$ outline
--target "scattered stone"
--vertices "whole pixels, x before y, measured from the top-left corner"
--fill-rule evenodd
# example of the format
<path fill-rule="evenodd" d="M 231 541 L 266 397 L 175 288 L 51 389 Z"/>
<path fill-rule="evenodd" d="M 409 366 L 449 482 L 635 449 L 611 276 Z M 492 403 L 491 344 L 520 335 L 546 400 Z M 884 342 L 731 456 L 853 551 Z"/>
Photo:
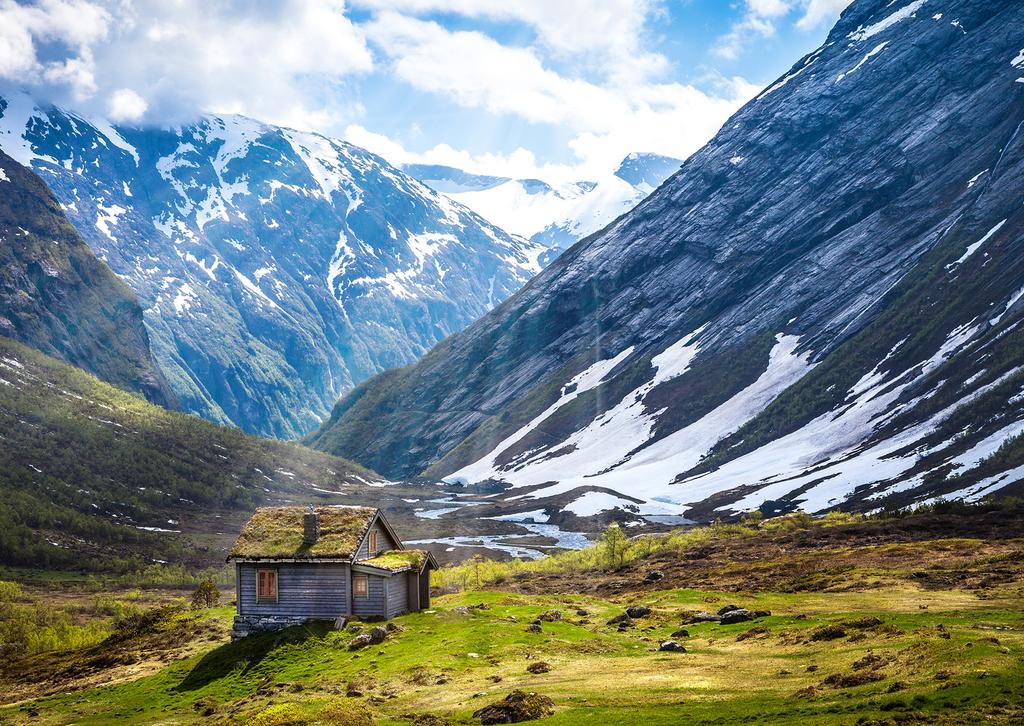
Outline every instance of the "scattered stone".
<path fill-rule="evenodd" d="M 473 716 L 480 719 L 482 724 L 497 724 L 518 723 L 545 717 L 554 714 L 554 702 L 548 697 L 536 693 L 514 690 L 502 700 L 489 705 L 474 712 Z"/>
<path fill-rule="evenodd" d="M 374 645 L 382 643 L 387 637 L 388 631 L 385 627 L 379 626 L 375 626 L 369 631 L 370 641 Z"/>
<path fill-rule="evenodd" d="M 632 618 L 626 613 L 622 613 L 615 616 L 606 622 L 609 625 L 626 624 L 624 625 L 630 626 L 634 625 Z"/>
<path fill-rule="evenodd" d="M 543 622 L 552 622 L 561 621 L 563 618 L 563 614 L 561 610 L 554 610 L 546 611 L 540 614 L 537 619 Z"/>
<path fill-rule="evenodd" d="M 586 609 L 580 608 L 575 611 L 576 615 L 580 617 L 585 617 L 589 615 L 589 613 Z"/>
<path fill-rule="evenodd" d="M 659 646 L 659 651 L 672 652 L 686 652 L 685 647 L 673 640 L 666 640 L 668 641 L 661 642 Z"/>
<path fill-rule="evenodd" d="M 479 698 L 487 695 L 487 691 L 479 691 L 481 692 L 477 692 L 472 695 L 472 698 Z"/>
<path fill-rule="evenodd" d="M 770 617 L 772 613 L 770 610 L 755 610 L 751 611 L 752 617 L 756 619 L 766 617 Z"/>
<path fill-rule="evenodd" d="M 721 616 L 705 611 L 701 611 L 691 615 L 689 622 L 692 624 L 706 622 L 721 622 Z"/>
<path fill-rule="evenodd" d="M 533 633 L 542 633 L 543 631 L 542 627 L 537 623 L 532 623 L 526 627 L 526 632 Z"/>
<path fill-rule="evenodd" d="M 814 672 L 818 670 L 818 666 L 813 664 L 806 666 L 806 671 L 809 672 Z"/>
<path fill-rule="evenodd" d="M 538 661 L 529 665 L 526 670 L 532 674 L 541 674 L 551 672 L 551 665 L 543 661 Z"/>
<path fill-rule="evenodd" d="M 722 615 L 720 622 L 724 625 L 733 624 L 752 620 L 752 613 L 748 610 L 741 608 L 731 610 Z"/>
<path fill-rule="evenodd" d="M 432 714 L 416 714 L 410 718 L 411 726 L 448 726 L 451 722 L 439 716 Z"/>
<path fill-rule="evenodd" d="M 644 582 L 653 582 L 661 580 L 664 578 L 664 573 L 657 571 L 649 571 L 644 577 Z"/>
<path fill-rule="evenodd" d="M 718 615 L 724 615 L 730 612 L 742 609 L 738 606 L 733 604 L 729 604 L 721 607 L 717 612 Z"/>
<path fill-rule="evenodd" d="M 645 617 L 651 614 L 651 609 L 644 606 L 634 605 L 627 608 L 625 613 L 629 618 L 636 619 Z"/>
<path fill-rule="evenodd" d="M 492 674 L 494 675 L 488 676 L 488 680 L 492 681 L 494 683 L 498 683 L 502 682 L 503 678 L 502 676 L 497 674 Z"/>
<path fill-rule="evenodd" d="M 386 626 L 386 630 L 391 633 L 400 632 L 405 632 L 405 627 L 399 624 L 393 622 L 389 622 Z"/>
<path fill-rule="evenodd" d="M 479 658 L 479 654 L 478 654 L 474 652 L 468 652 L 466 657 L 473 658 Z"/>
<path fill-rule="evenodd" d="M 685 629 L 681 629 L 674 631 L 671 635 L 672 638 L 680 638 L 689 637 L 689 632 Z"/>
<path fill-rule="evenodd" d="M 358 650 L 367 647 L 372 644 L 370 635 L 365 633 L 357 636 L 349 642 L 348 647 L 349 650 Z"/>
<path fill-rule="evenodd" d="M 799 620 L 806 620 L 808 616 L 802 613 L 795 616 L 794 615 L 794 619 Z"/>

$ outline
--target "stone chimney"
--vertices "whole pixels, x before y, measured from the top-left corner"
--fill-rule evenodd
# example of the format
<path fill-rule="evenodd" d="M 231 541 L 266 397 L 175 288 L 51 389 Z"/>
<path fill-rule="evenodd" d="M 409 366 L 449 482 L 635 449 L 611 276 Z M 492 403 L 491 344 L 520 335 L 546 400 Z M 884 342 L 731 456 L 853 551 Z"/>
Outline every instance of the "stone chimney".
<path fill-rule="evenodd" d="M 319 515 L 310 504 L 302 519 L 304 529 L 303 538 L 305 545 L 313 545 L 318 541 L 320 534 L 320 526 Z"/>

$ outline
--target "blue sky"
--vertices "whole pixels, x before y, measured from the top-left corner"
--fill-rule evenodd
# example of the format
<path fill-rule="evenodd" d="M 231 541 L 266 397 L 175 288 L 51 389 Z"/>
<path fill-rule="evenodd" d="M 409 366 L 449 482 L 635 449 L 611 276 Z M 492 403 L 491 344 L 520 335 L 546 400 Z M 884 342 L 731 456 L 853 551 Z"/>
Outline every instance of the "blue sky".
<path fill-rule="evenodd" d="M 105 116 L 121 123 L 179 123 L 201 112 L 242 113 L 265 121 L 323 132 L 370 148 L 394 162 L 446 163 L 482 173 L 540 177 L 552 181 L 593 178 L 607 172 L 629 151 L 649 151 L 683 157 L 700 147 L 735 109 L 820 43 L 848 0 L 329 0 L 0 0 L 0 79 L 90 115 Z"/>

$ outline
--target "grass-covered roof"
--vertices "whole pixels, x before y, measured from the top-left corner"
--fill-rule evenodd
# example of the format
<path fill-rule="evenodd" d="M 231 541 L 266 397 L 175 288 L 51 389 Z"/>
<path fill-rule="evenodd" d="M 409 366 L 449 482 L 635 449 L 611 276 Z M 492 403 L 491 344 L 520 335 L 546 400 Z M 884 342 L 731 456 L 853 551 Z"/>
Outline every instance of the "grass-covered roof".
<path fill-rule="evenodd" d="M 420 570 L 429 553 L 424 550 L 391 550 L 379 553 L 375 557 L 358 561 L 357 564 L 369 566 L 394 572 L 399 572 L 405 570 Z"/>
<path fill-rule="evenodd" d="M 368 507 L 332 506 L 315 507 L 315 511 L 319 514 L 320 537 L 314 545 L 305 545 L 303 537 L 303 516 L 309 509 L 300 506 L 259 507 L 243 528 L 230 554 L 231 558 L 281 558 L 286 559 L 351 558 L 378 510 Z"/>

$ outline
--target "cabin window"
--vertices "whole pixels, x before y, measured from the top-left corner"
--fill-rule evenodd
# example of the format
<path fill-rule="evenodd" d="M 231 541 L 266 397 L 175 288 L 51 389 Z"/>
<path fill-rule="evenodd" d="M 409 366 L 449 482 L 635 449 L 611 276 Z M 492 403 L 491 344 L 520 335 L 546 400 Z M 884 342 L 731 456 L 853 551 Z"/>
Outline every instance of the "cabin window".
<path fill-rule="evenodd" d="M 371 556 L 377 554 L 377 530 L 372 530 L 369 534 L 369 551 Z"/>
<path fill-rule="evenodd" d="M 270 569 L 257 570 L 257 602 L 276 602 L 278 598 L 277 575 L 277 571 Z"/>
<path fill-rule="evenodd" d="M 368 597 L 368 577 L 364 575 L 362 576 L 353 576 L 353 596 L 363 598 Z"/>

